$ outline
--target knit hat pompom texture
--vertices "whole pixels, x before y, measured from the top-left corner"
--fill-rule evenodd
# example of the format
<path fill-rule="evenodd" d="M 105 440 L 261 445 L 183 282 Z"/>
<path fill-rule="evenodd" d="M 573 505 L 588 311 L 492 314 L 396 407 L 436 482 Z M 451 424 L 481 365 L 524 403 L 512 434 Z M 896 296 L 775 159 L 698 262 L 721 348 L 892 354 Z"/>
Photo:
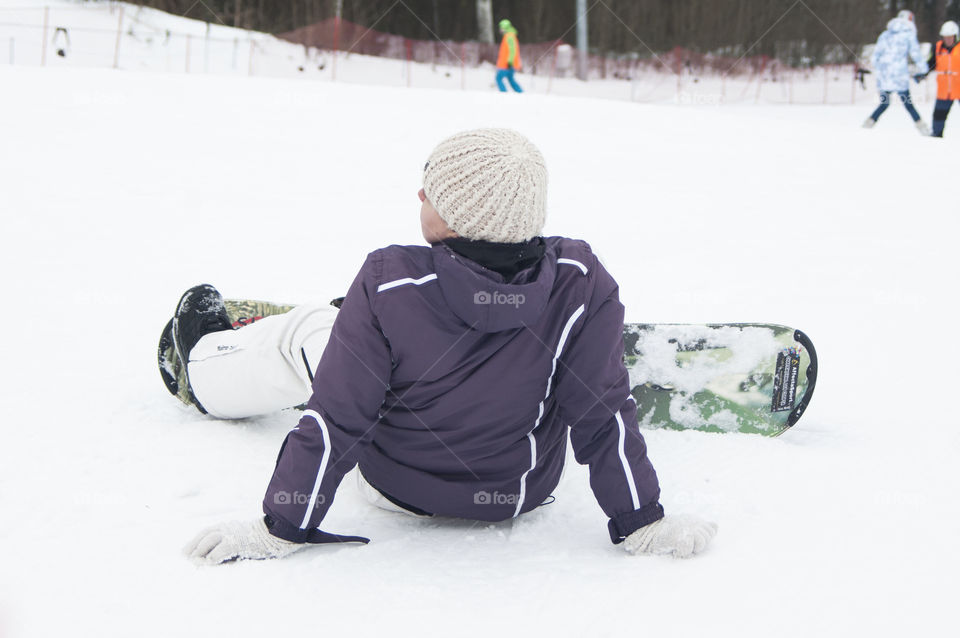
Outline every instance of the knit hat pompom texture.
<path fill-rule="evenodd" d="M 468 239 L 507 243 L 520 243 L 540 235 L 545 222 L 547 172 L 543 156 L 531 142 L 517 132 L 507 129 L 478 129 L 457 134 L 441 142 L 432 153 L 425 167 L 423 188 L 426 196 L 449 227 L 459 235 Z"/>

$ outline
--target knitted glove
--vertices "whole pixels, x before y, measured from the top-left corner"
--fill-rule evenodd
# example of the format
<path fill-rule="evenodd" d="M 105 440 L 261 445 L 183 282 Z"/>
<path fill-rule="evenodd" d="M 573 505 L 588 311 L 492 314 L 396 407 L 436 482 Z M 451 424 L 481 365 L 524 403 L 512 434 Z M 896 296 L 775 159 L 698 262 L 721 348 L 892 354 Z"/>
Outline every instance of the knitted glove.
<path fill-rule="evenodd" d="M 676 558 L 687 558 L 704 550 L 717 531 L 717 525 L 689 515 L 678 515 L 665 517 L 641 528 L 626 537 L 624 544 L 626 550 L 632 554 L 670 555 Z"/>
<path fill-rule="evenodd" d="M 196 563 L 212 565 L 239 559 L 258 559 L 281 558 L 303 548 L 304 544 L 290 542 L 271 535 L 262 517 L 252 521 L 223 523 L 206 529 L 194 538 L 184 549 L 184 553 Z"/>

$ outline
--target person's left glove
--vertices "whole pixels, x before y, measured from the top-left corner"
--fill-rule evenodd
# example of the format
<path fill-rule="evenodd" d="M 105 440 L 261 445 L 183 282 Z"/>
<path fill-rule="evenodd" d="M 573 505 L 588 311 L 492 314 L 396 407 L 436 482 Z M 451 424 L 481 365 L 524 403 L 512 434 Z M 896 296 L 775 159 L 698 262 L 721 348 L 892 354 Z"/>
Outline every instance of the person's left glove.
<path fill-rule="evenodd" d="M 717 525 L 690 515 L 667 516 L 635 531 L 625 538 L 624 547 L 631 554 L 667 555 L 676 558 L 688 558 L 703 551 L 717 532 Z"/>
<path fill-rule="evenodd" d="M 290 542 L 271 535 L 262 517 L 252 521 L 234 521 L 213 526 L 199 533 L 184 549 L 184 553 L 195 562 L 212 565 L 239 559 L 259 559 L 282 558 L 303 548 L 304 544 Z"/>

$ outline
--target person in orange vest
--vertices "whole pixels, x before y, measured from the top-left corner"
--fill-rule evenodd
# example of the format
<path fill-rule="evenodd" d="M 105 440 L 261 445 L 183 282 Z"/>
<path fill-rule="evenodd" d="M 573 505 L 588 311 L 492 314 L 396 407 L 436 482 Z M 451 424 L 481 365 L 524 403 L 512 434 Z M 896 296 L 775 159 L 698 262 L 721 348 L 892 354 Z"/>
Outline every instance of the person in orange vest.
<path fill-rule="evenodd" d="M 956 47 L 960 35 L 960 27 L 955 21 L 946 21 L 940 31 L 941 38 L 936 44 L 929 65 L 929 70 L 938 72 L 937 83 L 937 96 L 933 116 L 933 129 L 932 136 L 942 138 L 946 119 L 954 100 L 960 99 L 960 47 Z"/>
<path fill-rule="evenodd" d="M 504 82 L 508 81 L 514 92 L 523 93 L 522 89 L 516 81 L 514 77 L 515 70 L 520 70 L 522 67 L 516 30 L 508 19 L 499 21 L 499 29 L 503 36 L 500 46 L 497 67 L 496 82 L 501 92 L 508 92 Z"/>

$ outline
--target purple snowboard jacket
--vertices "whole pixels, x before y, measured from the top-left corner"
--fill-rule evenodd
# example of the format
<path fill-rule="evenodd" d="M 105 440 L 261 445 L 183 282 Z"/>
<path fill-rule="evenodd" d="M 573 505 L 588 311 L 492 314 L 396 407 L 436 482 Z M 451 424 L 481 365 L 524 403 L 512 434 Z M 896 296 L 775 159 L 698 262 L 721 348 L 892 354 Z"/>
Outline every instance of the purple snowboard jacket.
<path fill-rule="evenodd" d="M 509 280 L 452 251 L 448 246 L 392 246 L 370 253 L 347 293 L 316 371 L 308 407 L 282 446 L 263 504 L 270 533 L 293 542 L 327 542 L 340 539 L 317 530 L 344 475 L 358 464 L 366 480 L 393 500 L 436 515 L 491 521 L 505 520 L 540 506 L 558 484 L 564 461 L 568 427 L 577 462 L 589 465 L 591 488 L 609 520 L 610 537 L 616 544 L 638 528 L 662 518 L 658 480 L 637 425 L 636 409 L 622 357 L 624 309 L 618 298 L 618 287 L 585 242 L 548 236 L 543 259 Z"/>

